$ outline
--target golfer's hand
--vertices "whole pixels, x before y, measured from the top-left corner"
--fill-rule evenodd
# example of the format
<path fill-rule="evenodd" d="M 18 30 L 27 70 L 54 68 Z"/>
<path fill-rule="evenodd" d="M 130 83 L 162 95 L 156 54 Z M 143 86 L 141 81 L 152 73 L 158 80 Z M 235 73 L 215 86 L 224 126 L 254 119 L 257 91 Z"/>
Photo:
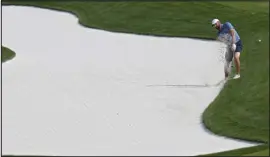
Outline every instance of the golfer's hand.
<path fill-rule="evenodd" d="M 231 49 L 233 51 L 237 50 L 236 49 L 236 44 L 232 44 Z"/>

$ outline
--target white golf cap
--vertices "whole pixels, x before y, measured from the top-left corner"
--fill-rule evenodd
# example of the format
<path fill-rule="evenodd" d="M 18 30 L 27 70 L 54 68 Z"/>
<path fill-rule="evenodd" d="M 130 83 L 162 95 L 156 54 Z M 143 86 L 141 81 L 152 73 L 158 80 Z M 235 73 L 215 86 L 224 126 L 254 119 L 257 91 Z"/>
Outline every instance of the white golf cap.
<path fill-rule="evenodd" d="M 219 20 L 217 19 L 213 19 L 212 21 L 212 25 L 216 24 Z"/>

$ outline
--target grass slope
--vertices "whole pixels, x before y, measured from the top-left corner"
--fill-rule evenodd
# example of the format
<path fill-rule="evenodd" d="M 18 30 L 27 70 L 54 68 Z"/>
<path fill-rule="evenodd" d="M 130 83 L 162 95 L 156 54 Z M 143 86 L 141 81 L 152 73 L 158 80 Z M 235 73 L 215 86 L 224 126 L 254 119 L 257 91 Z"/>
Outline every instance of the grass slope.
<path fill-rule="evenodd" d="M 149 2 L 108 2 L 104 3 L 96 2 L 76 1 L 56 2 L 50 1 L 12 2 L 7 0 L 1 3 L 8 4 L 12 4 L 27 5 L 53 9 L 70 12 L 74 14 L 79 18 L 79 22 L 84 26 L 118 32 L 126 32 L 140 34 L 145 34 L 162 36 L 193 37 L 214 39 L 217 31 L 213 29 L 210 24 L 211 19 L 217 16 L 222 22 L 229 21 L 233 23 L 241 37 L 244 45 L 241 57 L 241 79 L 228 82 L 217 98 L 211 103 L 202 116 L 204 125 L 213 132 L 220 135 L 241 139 L 269 143 L 269 49 L 269 19 L 268 21 L 269 10 L 268 3 L 264 2 L 206 2 L 161 2 L 157 3 Z M 263 42 L 258 42 L 259 38 Z"/>
<path fill-rule="evenodd" d="M 260 151 L 249 154 L 243 155 L 244 156 L 269 156 L 269 148 L 261 151 Z"/>
<path fill-rule="evenodd" d="M 229 151 L 220 152 L 211 154 L 199 155 L 202 156 L 247 156 L 257 153 L 259 153 L 259 155 L 263 155 L 265 156 L 269 155 L 269 145 L 265 144 L 264 144 L 262 145 L 261 145 L 250 147 L 238 149 L 233 150 Z M 267 153 L 268 150 L 268 155 Z"/>
<path fill-rule="evenodd" d="M 1 62 L 3 63 L 14 58 L 16 54 L 14 53 L 16 52 L 14 52 L 8 48 L 3 46 L 1 46 Z"/>

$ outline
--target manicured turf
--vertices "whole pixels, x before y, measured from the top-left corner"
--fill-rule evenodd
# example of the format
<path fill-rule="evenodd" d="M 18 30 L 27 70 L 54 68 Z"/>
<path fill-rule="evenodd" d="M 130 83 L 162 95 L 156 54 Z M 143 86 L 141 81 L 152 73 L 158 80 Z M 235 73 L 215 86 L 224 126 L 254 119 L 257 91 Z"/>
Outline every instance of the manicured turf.
<path fill-rule="evenodd" d="M 269 148 L 261 151 L 260 151 L 249 154 L 243 155 L 244 156 L 269 156 Z"/>
<path fill-rule="evenodd" d="M 3 63 L 14 58 L 15 56 L 15 52 L 14 52 L 8 48 L 3 46 L 1 46 L 1 62 Z"/>
<path fill-rule="evenodd" d="M 241 79 L 228 82 L 220 94 L 206 110 L 202 116 L 202 121 L 208 129 L 217 134 L 234 138 L 269 143 L 269 43 L 269 23 L 268 18 L 269 10 L 268 3 L 262 2 L 184 2 L 160 2 L 156 3 L 150 2 L 108 2 L 104 3 L 80 1 L 74 2 L 70 1 L 64 2 L 32 2 L 11 2 L 6 1 L 5 4 L 20 4 L 54 9 L 71 12 L 80 18 L 80 23 L 85 26 L 119 32 L 128 32 L 140 34 L 147 34 L 165 36 L 208 38 L 215 39 L 216 31 L 211 27 L 211 23 L 212 18 L 219 18 L 222 22 L 229 21 L 235 26 L 242 39 L 244 45 L 241 57 Z M 263 42 L 258 42 L 259 38 Z M 266 151 L 260 153 L 268 153 Z"/>
<path fill-rule="evenodd" d="M 226 151 L 217 153 L 201 155 L 199 156 L 246 156 L 251 155 L 255 153 L 260 153 L 257 155 L 262 155 L 266 156 L 269 155 L 269 145 L 265 144 L 261 145 L 259 145 L 257 146 L 244 148 L 232 150 L 230 151 Z M 268 155 L 267 153 L 268 151 Z"/>

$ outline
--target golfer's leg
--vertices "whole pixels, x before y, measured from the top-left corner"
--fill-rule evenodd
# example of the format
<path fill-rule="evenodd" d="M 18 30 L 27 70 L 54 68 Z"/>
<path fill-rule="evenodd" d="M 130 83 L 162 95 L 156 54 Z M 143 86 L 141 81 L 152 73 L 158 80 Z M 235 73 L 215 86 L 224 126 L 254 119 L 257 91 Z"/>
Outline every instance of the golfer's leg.
<path fill-rule="evenodd" d="M 240 74 L 240 52 L 235 52 L 234 57 L 235 64 L 236 68 L 236 74 Z"/>
<path fill-rule="evenodd" d="M 235 78 L 239 78 L 240 76 L 240 53 L 242 50 L 242 43 L 240 39 L 236 44 L 236 49 L 234 54 L 234 58 L 236 70 L 236 74 Z"/>

